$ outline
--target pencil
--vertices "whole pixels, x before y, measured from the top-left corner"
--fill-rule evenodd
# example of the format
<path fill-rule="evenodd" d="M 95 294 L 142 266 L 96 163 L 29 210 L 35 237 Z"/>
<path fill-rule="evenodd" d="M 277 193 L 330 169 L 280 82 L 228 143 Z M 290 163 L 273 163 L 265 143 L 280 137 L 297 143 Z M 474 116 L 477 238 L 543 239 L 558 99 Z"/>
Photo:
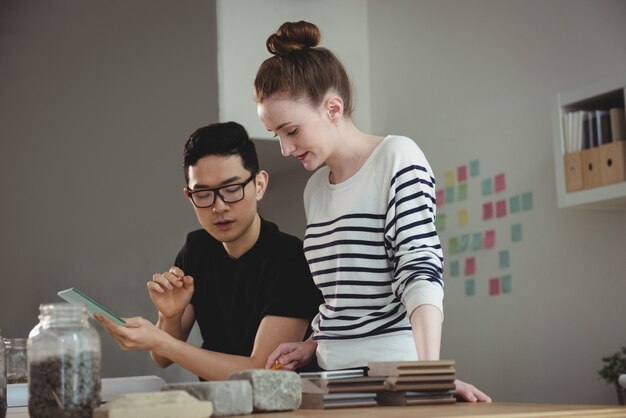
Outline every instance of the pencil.
<path fill-rule="evenodd" d="M 280 362 L 276 361 L 274 365 L 275 366 L 272 366 L 270 370 L 278 370 L 282 368 L 283 366 Z"/>

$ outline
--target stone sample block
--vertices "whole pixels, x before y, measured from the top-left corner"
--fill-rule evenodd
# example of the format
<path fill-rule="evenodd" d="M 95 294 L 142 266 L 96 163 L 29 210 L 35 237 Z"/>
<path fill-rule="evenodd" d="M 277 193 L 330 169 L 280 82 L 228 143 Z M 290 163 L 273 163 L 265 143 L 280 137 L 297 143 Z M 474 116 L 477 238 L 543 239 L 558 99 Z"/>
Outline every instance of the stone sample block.
<path fill-rule="evenodd" d="M 184 391 L 169 391 L 165 392 L 133 393 L 125 395 L 114 399 L 100 407 L 96 408 L 93 414 L 93 418 L 169 418 L 173 417 L 180 418 L 207 418 L 211 416 L 213 411 L 211 402 L 199 400 Z"/>
<path fill-rule="evenodd" d="M 246 380 L 250 382 L 252 386 L 253 396 L 253 405 L 254 411 L 283 411 L 297 409 L 300 405 L 302 398 L 301 380 L 298 374 L 294 372 L 282 370 L 277 371 L 258 369 L 253 369 L 235 372 L 229 376 L 229 380 Z"/>
<path fill-rule="evenodd" d="M 253 402 L 252 387 L 250 382 L 246 380 L 233 380 L 231 381 L 195 382 L 168 384 L 162 388 L 163 391 L 178 390 L 183 390 L 200 400 L 212 402 L 213 407 L 213 416 L 219 416 L 240 415 L 253 413 Z"/>

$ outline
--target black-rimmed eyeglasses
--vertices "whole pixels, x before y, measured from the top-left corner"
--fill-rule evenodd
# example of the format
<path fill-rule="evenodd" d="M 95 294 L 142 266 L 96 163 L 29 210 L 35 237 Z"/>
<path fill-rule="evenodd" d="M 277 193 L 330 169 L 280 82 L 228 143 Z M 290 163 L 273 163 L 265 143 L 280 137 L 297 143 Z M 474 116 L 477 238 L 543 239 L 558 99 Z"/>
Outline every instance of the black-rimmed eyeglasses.
<path fill-rule="evenodd" d="M 244 190 L 246 185 L 255 178 L 256 173 L 253 173 L 250 177 L 243 182 L 239 183 L 231 184 L 217 188 L 192 190 L 188 189 L 188 193 L 194 205 L 198 208 L 207 208 L 212 206 L 215 204 L 216 196 L 219 196 L 224 203 L 234 203 L 243 200 L 245 196 Z"/>

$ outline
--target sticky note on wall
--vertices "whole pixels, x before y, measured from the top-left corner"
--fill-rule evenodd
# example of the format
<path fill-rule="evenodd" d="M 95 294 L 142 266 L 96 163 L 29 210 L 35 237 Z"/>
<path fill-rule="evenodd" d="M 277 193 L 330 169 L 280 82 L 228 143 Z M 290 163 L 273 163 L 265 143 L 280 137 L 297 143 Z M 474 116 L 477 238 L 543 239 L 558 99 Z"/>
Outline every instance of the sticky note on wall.
<path fill-rule="evenodd" d="M 448 170 L 445 174 L 445 185 L 446 187 L 450 187 L 454 186 L 454 173 L 452 170 Z"/>
<path fill-rule="evenodd" d="M 457 178 L 458 182 L 465 182 L 467 179 L 467 166 L 464 165 L 462 166 L 457 167 Z"/>
<path fill-rule="evenodd" d="M 499 193 L 505 190 L 506 186 L 505 174 L 501 172 L 501 174 L 496 175 L 494 179 L 494 189 L 496 193 Z"/>
<path fill-rule="evenodd" d="M 479 176 L 480 172 L 480 168 L 479 161 L 477 160 L 472 160 L 470 163 L 470 176 L 473 177 Z"/>
<path fill-rule="evenodd" d="M 469 257 L 465 259 L 465 265 L 464 272 L 465 276 L 474 275 L 476 271 L 476 261 L 474 257 Z"/>
<path fill-rule="evenodd" d="M 484 247 L 487 248 L 492 248 L 495 246 L 496 238 L 495 230 L 489 230 L 485 232 L 484 241 Z"/>
<path fill-rule="evenodd" d="M 483 204 L 483 220 L 488 220 L 493 218 L 493 202 L 490 201 Z"/>
<path fill-rule="evenodd" d="M 501 294 L 500 293 L 500 282 L 498 278 L 493 278 L 489 279 L 489 295 L 493 296 Z"/>

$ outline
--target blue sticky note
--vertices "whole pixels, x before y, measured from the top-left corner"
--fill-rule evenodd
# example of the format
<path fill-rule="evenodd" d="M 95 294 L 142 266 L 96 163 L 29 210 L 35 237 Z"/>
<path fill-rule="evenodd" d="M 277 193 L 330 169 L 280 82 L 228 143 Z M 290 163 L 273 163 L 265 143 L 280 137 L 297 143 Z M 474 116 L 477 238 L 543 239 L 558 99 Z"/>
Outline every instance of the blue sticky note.
<path fill-rule="evenodd" d="M 463 201 L 467 199 L 468 193 L 468 188 L 467 183 L 460 183 L 458 187 L 458 201 Z"/>
<path fill-rule="evenodd" d="M 533 208 L 533 193 L 531 192 L 527 192 L 522 195 L 522 210 L 526 211 L 527 210 L 532 210 Z"/>
<path fill-rule="evenodd" d="M 510 265 L 510 257 L 509 252 L 508 250 L 504 250 L 499 252 L 499 267 L 502 268 L 508 268 Z"/>
<path fill-rule="evenodd" d="M 511 239 L 513 242 L 517 242 L 522 240 L 522 225 L 518 223 L 519 224 L 515 224 L 511 225 Z"/>
<path fill-rule="evenodd" d="M 470 238 L 469 234 L 465 234 L 461 236 L 460 237 L 458 244 L 458 248 L 459 252 L 466 251 L 469 249 L 470 239 Z"/>
<path fill-rule="evenodd" d="M 470 175 L 471 177 L 475 177 L 479 175 L 480 171 L 479 165 L 479 161 L 478 160 L 474 160 L 470 162 Z"/>
<path fill-rule="evenodd" d="M 445 190 L 445 202 L 448 203 L 453 203 L 455 200 L 455 191 L 454 187 L 447 187 Z"/>
<path fill-rule="evenodd" d="M 480 233 L 476 233 L 472 234 L 472 238 L 471 249 L 475 251 L 478 250 L 482 249 L 483 245 L 483 234 L 479 232 Z"/>
<path fill-rule="evenodd" d="M 465 292 L 466 296 L 471 296 L 475 295 L 475 280 L 473 279 L 469 279 L 465 281 Z"/>
<path fill-rule="evenodd" d="M 460 273 L 460 264 L 458 260 L 454 260 L 449 263 L 450 267 L 450 277 L 459 277 Z"/>
<path fill-rule="evenodd" d="M 517 195 L 509 198 L 509 209 L 511 214 L 516 213 L 520 211 L 520 197 Z"/>
<path fill-rule="evenodd" d="M 487 178 L 482 181 L 482 195 L 484 196 L 488 196 L 492 194 L 493 190 L 493 185 L 492 178 Z"/>
<path fill-rule="evenodd" d="M 501 289 L 502 293 L 511 293 L 512 289 L 512 284 L 511 275 L 505 275 L 500 278 L 501 283 Z"/>
<path fill-rule="evenodd" d="M 435 225 L 438 232 L 442 232 L 445 231 L 446 227 L 446 215 L 444 214 L 440 214 L 436 216 Z"/>

